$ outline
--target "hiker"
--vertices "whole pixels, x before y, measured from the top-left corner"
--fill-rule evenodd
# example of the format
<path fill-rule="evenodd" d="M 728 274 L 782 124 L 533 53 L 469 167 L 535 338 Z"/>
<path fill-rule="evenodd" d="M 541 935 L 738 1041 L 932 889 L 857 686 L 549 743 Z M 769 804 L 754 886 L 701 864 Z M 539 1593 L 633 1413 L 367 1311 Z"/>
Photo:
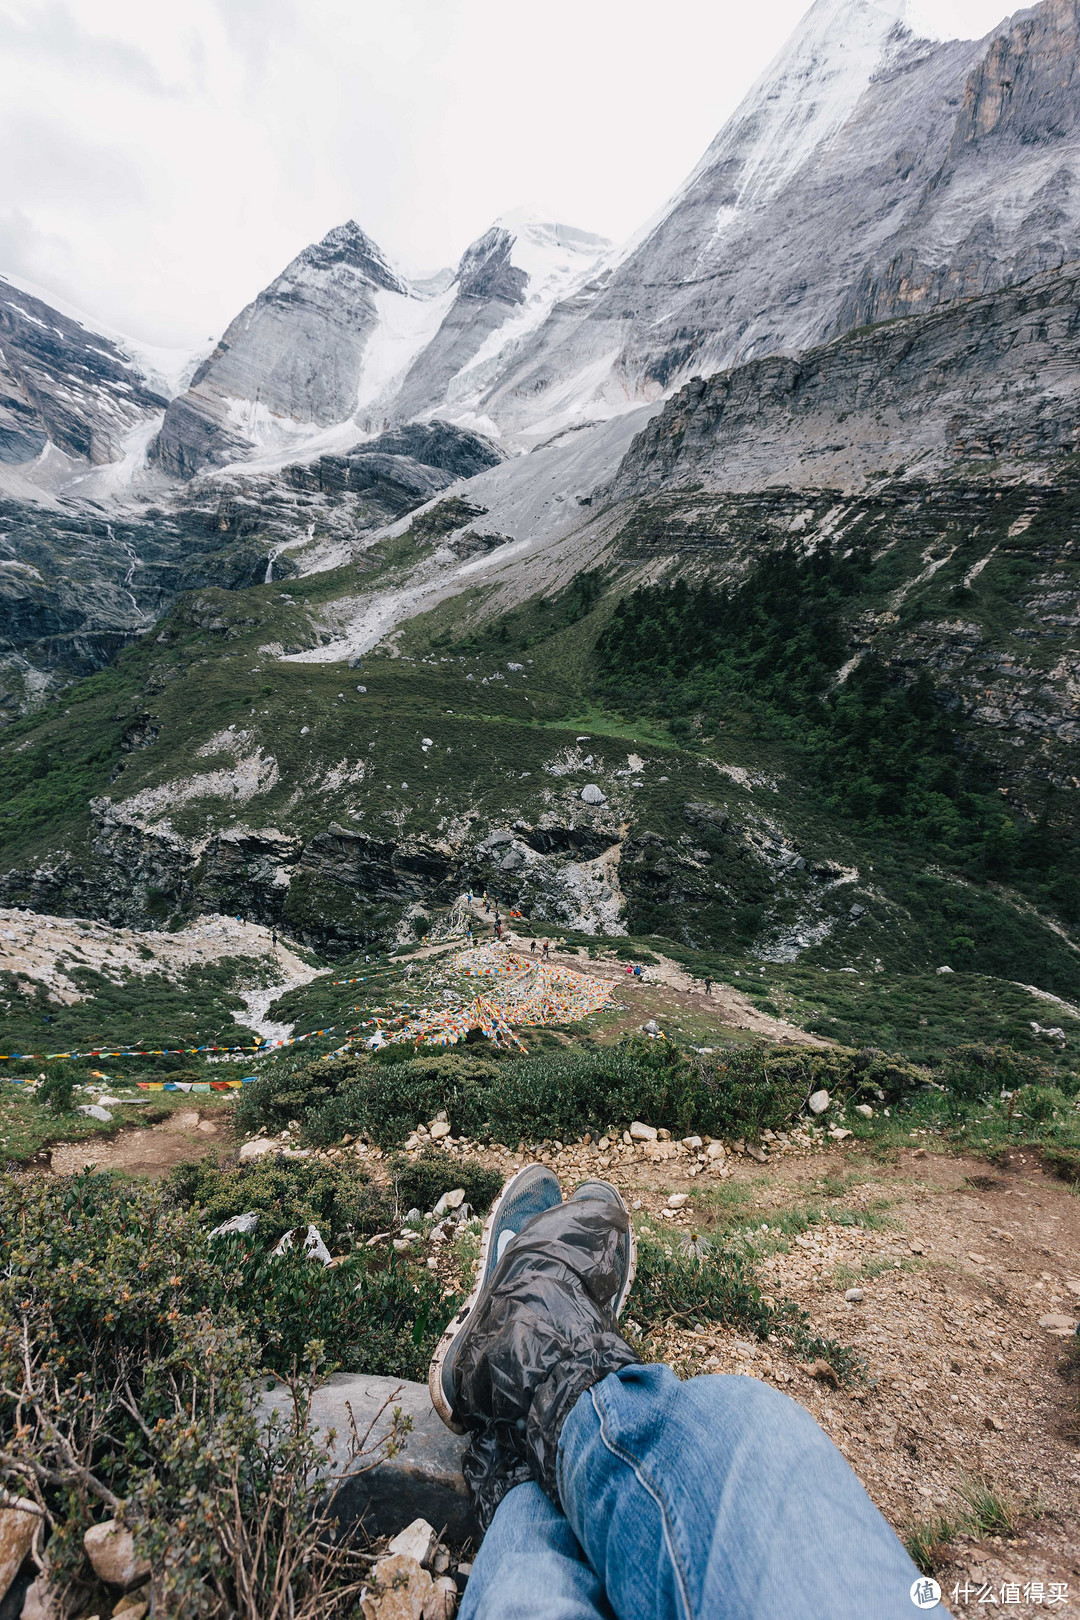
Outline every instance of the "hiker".
<path fill-rule="evenodd" d="M 272 947 L 276 952 L 278 944 L 278 938 L 276 929 L 272 929 Z"/>
<path fill-rule="evenodd" d="M 712 979 L 707 975 L 704 982 L 705 988 L 704 992 L 707 997 L 711 995 L 712 985 Z"/>
<path fill-rule="evenodd" d="M 545 940 L 542 947 L 542 958 L 545 963 L 549 960 L 549 942 Z"/>
<path fill-rule="evenodd" d="M 534 938 L 530 943 L 530 953 L 535 957 L 536 949 L 536 942 Z"/>
<path fill-rule="evenodd" d="M 558 1179 L 548 1168 L 533 1162 L 511 1178 L 485 1224 L 477 1285 L 439 1343 L 429 1371 L 430 1398 L 445 1423 L 470 1435 L 462 1466 L 483 1534 L 458 1620 L 540 1617 L 550 1620 L 862 1620 L 907 1620 L 918 1607 L 934 1607 L 941 1591 L 922 1576 L 831 1440 L 802 1406 L 757 1378 L 713 1374 L 681 1380 L 666 1365 L 643 1365 L 617 1325 L 635 1272 L 635 1244 L 626 1204 L 614 1185 L 587 1181 L 564 1203 Z"/>

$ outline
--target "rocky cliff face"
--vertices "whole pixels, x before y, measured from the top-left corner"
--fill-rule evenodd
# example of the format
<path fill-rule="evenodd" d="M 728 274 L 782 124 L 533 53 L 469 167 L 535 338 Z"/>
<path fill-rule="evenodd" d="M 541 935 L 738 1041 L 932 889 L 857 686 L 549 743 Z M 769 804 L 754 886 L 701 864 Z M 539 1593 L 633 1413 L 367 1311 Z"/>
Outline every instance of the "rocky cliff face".
<path fill-rule="evenodd" d="M 696 484 L 707 489 L 750 490 L 781 486 L 853 490 L 887 477 L 944 478 L 982 464 L 999 476 L 1034 477 L 1077 448 L 1076 401 L 1080 383 L 1080 272 L 1045 273 L 1017 287 L 941 307 L 930 314 L 893 321 L 796 356 L 763 358 L 707 379 L 695 378 L 676 393 L 633 442 L 611 487 L 616 498 Z"/>
<path fill-rule="evenodd" d="M 1077 83 L 1080 78 L 1080 9 L 1075 0 L 1046 0 L 992 39 L 966 79 L 947 152 L 937 170 L 924 182 L 913 215 L 884 241 L 862 271 L 837 315 L 833 330 L 840 331 L 1019 282 L 1080 256 Z"/>
<path fill-rule="evenodd" d="M 27 469 L 51 447 L 73 462 L 96 466 L 119 459 L 128 435 L 166 408 L 166 399 L 148 385 L 140 370 L 115 343 L 0 277 L 0 463 L 14 469 Z"/>
<path fill-rule="evenodd" d="M 185 479 L 204 468 L 244 459 L 259 447 L 287 447 L 292 437 L 298 444 L 312 428 L 346 421 L 357 408 L 365 357 L 380 318 L 380 300 L 410 301 L 410 290 L 368 236 L 352 220 L 302 252 L 230 325 L 217 347 L 197 371 L 188 390 L 171 403 L 151 454 L 162 468 Z"/>
<path fill-rule="evenodd" d="M 482 409 L 508 433 L 525 433 L 533 423 L 557 426 L 624 408 L 626 399 L 656 399 L 692 372 L 710 372 L 771 353 L 803 349 L 861 323 L 997 288 L 1080 256 L 1080 146 L 1072 88 L 1078 64 L 1076 0 L 1048 0 L 977 42 L 920 40 L 905 21 L 905 6 L 868 0 L 817 0 L 784 52 L 732 117 L 657 225 L 609 274 L 558 307 L 484 399 Z"/>

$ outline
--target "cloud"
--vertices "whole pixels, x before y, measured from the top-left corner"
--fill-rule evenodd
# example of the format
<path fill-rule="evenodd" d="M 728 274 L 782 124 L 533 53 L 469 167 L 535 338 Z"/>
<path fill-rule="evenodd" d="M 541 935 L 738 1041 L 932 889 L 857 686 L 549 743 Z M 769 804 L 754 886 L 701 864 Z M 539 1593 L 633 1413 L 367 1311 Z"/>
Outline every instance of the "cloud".
<path fill-rule="evenodd" d="M 76 67 L 80 73 L 87 73 L 154 94 L 169 94 L 169 87 L 148 55 L 124 40 L 88 32 L 80 27 L 68 6 L 55 0 L 52 4 L 25 6 L 0 13 L 0 51 L 13 59 L 33 57 L 59 67 L 64 64 Z"/>
<path fill-rule="evenodd" d="M 739 98 L 793 28 L 805 0 L 761 0 L 751 8 L 705 0 L 544 0 L 543 6 L 486 0 L 173 0 L 0 0 L 0 100 L 6 222 L 0 229 L 0 266 L 33 263 L 33 277 L 137 337 L 160 343 L 200 343 L 215 335 L 303 246 L 352 216 L 405 268 L 422 272 L 450 262 L 503 211 L 518 204 L 617 239 L 627 236 L 682 182 Z M 942 0 L 960 13 L 997 20 L 993 0 Z"/>

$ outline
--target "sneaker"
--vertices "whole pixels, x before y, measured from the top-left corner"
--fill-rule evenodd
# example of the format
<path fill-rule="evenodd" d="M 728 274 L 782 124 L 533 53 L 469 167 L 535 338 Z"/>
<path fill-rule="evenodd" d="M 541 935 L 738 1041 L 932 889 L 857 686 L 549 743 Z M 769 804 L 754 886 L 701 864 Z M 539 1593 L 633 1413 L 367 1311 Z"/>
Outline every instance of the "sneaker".
<path fill-rule="evenodd" d="M 428 1385 L 433 1407 L 445 1424 L 457 1433 L 466 1432 L 454 1417 L 454 1364 L 465 1322 L 487 1288 L 509 1242 L 537 1215 L 562 1203 L 562 1191 L 557 1177 L 545 1166 L 533 1163 L 526 1166 L 508 1180 L 492 1207 L 484 1223 L 476 1280 L 468 1299 L 449 1324 L 438 1345 L 429 1369 Z"/>
<path fill-rule="evenodd" d="M 618 1290 L 611 1300 L 611 1308 L 617 1319 L 621 1314 L 636 1273 L 636 1236 L 626 1203 L 618 1189 L 608 1182 L 601 1180 L 590 1180 L 581 1184 L 571 1196 L 570 1202 L 586 1199 L 599 1199 L 616 1204 L 626 1212 L 628 1217 L 628 1232 L 621 1238 L 616 1251 L 616 1263 L 619 1280 Z"/>

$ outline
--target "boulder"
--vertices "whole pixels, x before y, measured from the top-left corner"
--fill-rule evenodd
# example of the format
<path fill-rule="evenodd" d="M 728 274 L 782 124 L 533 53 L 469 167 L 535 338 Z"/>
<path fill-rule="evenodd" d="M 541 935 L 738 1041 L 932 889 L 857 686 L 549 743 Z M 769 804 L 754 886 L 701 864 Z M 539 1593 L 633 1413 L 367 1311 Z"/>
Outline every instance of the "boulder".
<path fill-rule="evenodd" d="M 238 1155 L 240 1160 L 250 1160 L 278 1150 L 280 1145 L 276 1140 L 263 1138 L 257 1138 L 242 1144 Z"/>
<path fill-rule="evenodd" d="M 819 1116 L 829 1107 L 831 1099 L 829 1092 L 821 1088 L 809 1097 L 807 1105 L 811 1113 Z"/>
<path fill-rule="evenodd" d="M 137 1556 L 132 1532 L 114 1519 L 91 1526 L 83 1535 L 84 1548 L 96 1575 L 106 1583 L 127 1589 L 145 1579 L 150 1573 L 150 1562 Z"/>
<path fill-rule="evenodd" d="M 1059 1336 L 1067 1336 L 1072 1334 L 1077 1327 L 1076 1318 L 1060 1313 L 1049 1313 L 1039 1318 L 1039 1326 L 1044 1329 Z"/>
<path fill-rule="evenodd" d="M 463 1203 L 466 1191 L 462 1188 L 456 1188 L 442 1195 L 435 1205 L 432 1212 L 434 1216 L 441 1217 L 449 1211 L 458 1209 Z"/>
<path fill-rule="evenodd" d="M 308 1224 L 302 1245 L 305 1257 L 319 1262 L 324 1266 L 330 1265 L 331 1256 L 317 1228 L 312 1224 Z M 281 1238 L 271 1257 L 280 1257 L 292 1249 L 294 1245 L 294 1231 L 287 1231 Z M 302 1229 L 296 1228 L 297 1233 Z"/>
<path fill-rule="evenodd" d="M 640 1121 L 635 1121 L 630 1125 L 629 1132 L 632 1141 L 643 1142 L 651 1142 L 657 1139 L 657 1129 Z"/>
<path fill-rule="evenodd" d="M 30 1549 L 36 1531 L 41 1521 L 41 1516 L 35 1504 L 21 1497 L 16 1504 L 0 1509 L 0 1601 L 6 1595 Z"/>
<path fill-rule="evenodd" d="M 254 1230 L 259 1222 L 261 1215 L 257 1212 L 247 1212 L 228 1219 L 215 1228 L 207 1235 L 211 1238 L 235 1233 L 246 1234 Z"/>
<path fill-rule="evenodd" d="M 596 784 L 589 783 L 583 788 L 580 795 L 582 802 L 592 805 L 601 805 L 606 804 L 607 800 L 606 796 Z"/>
<path fill-rule="evenodd" d="M 369 1584 L 361 1600 L 361 1610 L 366 1620 L 451 1620 L 457 1609 L 457 1590 L 454 1581 L 448 1575 L 435 1578 L 414 1559 L 399 1552 L 378 1561 L 373 1568 Z"/>
<path fill-rule="evenodd" d="M 369 1535 L 393 1534 L 419 1517 L 438 1527 L 448 1541 L 479 1540 L 479 1531 L 461 1469 L 461 1460 L 467 1441 L 448 1430 L 432 1408 L 427 1386 L 398 1379 L 343 1373 L 331 1376 L 312 1396 L 311 1421 L 314 1430 L 336 1431 L 335 1445 L 326 1469 L 328 1477 L 341 1479 L 335 1494 L 335 1510 L 345 1525 L 362 1517 Z M 353 1419 L 361 1436 L 374 1424 L 367 1444 L 372 1448 L 391 1430 L 395 1405 L 414 1423 L 397 1454 L 369 1469 L 372 1455 L 349 1463 L 347 1446 Z M 284 1385 L 259 1395 L 260 1408 L 267 1418 L 275 1411 L 287 1420 L 292 1406 Z"/>

